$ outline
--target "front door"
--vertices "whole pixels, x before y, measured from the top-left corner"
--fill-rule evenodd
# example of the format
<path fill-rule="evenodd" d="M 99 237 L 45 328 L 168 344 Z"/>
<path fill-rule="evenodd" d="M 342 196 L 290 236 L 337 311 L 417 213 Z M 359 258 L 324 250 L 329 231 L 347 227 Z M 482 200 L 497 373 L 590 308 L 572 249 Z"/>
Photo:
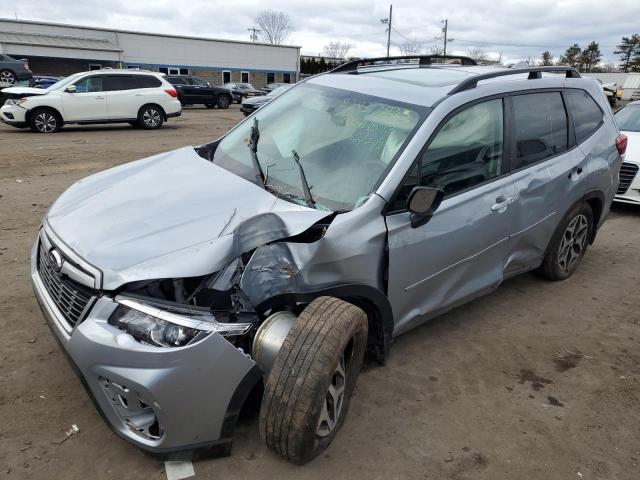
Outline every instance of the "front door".
<path fill-rule="evenodd" d="M 103 88 L 103 75 L 95 75 L 86 77 L 74 84 L 76 91 L 72 93 L 65 91 L 62 95 L 62 102 L 64 113 L 64 120 L 68 122 L 95 121 L 108 120 L 108 111 L 106 97 Z"/>
<path fill-rule="evenodd" d="M 461 108 L 443 122 L 436 135 L 418 159 L 400 188 L 386 218 L 388 231 L 389 257 L 388 294 L 396 321 L 395 334 L 399 334 L 456 305 L 488 291 L 501 283 L 511 226 L 515 213 L 515 189 L 504 159 L 503 99 L 497 98 Z M 424 186 L 440 188 L 445 192 L 444 200 L 429 222 L 416 228 L 411 227 L 411 214 L 404 210 L 408 193 L 418 183 Z"/>

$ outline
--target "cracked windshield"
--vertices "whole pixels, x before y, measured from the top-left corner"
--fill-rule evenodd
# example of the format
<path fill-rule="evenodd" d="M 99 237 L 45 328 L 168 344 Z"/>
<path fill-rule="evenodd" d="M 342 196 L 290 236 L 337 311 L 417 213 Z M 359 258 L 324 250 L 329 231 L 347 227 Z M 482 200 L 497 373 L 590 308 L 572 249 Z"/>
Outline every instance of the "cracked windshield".
<path fill-rule="evenodd" d="M 249 180 L 265 184 L 265 188 L 277 195 L 300 204 L 337 211 L 354 209 L 365 201 L 397 157 L 424 115 L 427 109 L 366 95 L 306 83 L 297 86 L 260 110 L 223 139 L 215 153 L 213 162 Z"/>

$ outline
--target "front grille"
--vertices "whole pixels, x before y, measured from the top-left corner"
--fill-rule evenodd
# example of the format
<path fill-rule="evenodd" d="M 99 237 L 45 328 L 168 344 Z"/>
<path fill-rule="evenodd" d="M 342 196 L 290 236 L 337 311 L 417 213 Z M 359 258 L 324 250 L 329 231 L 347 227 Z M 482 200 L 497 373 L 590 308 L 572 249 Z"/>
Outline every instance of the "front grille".
<path fill-rule="evenodd" d="M 639 166 L 635 164 L 626 162 L 622 164 L 619 175 L 619 186 L 617 192 L 618 195 L 622 195 L 626 193 L 634 179 L 639 169 Z"/>
<path fill-rule="evenodd" d="M 41 279 L 47 291 L 53 300 L 58 309 L 72 328 L 83 319 L 94 296 L 93 290 L 77 283 L 65 275 L 63 275 L 56 271 L 51 264 L 48 253 L 40 242 L 38 264 L 38 270 Z"/>

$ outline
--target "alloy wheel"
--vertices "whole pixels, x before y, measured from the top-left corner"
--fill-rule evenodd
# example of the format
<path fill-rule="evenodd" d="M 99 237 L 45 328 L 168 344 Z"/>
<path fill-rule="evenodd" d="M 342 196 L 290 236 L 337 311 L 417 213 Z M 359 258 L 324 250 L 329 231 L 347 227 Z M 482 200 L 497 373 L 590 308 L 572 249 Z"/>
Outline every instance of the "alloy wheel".
<path fill-rule="evenodd" d="M 339 420 L 344 398 L 346 382 L 345 354 L 343 353 L 336 369 L 333 373 L 330 384 L 325 397 L 316 430 L 316 434 L 321 437 L 326 437 L 331 433 Z"/>
<path fill-rule="evenodd" d="M 42 112 L 37 114 L 34 120 L 35 124 L 37 130 L 43 133 L 50 133 L 56 130 L 57 124 L 57 120 L 54 115 L 48 112 Z"/>
<path fill-rule="evenodd" d="M 14 85 L 16 81 L 16 77 L 14 73 L 8 70 L 2 70 L 4 71 L 0 71 L 0 83 L 8 84 L 10 85 Z"/>
<path fill-rule="evenodd" d="M 143 112 L 143 121 L 147 126 L 152 127 L 156 127 L 160 124 L 161 116 L 158 110 L 151 108 L 148 109 Z"/>
<path fill-rule="evenodd" d="M 573 218 L 568 224 L 562 237 L 558 251 L 558 264 L 562 270 L 569 271 L 573 268 L 584 252 L 587 242 L 589 228 L 589 224 L 585 215 L 580 214 Z"/>

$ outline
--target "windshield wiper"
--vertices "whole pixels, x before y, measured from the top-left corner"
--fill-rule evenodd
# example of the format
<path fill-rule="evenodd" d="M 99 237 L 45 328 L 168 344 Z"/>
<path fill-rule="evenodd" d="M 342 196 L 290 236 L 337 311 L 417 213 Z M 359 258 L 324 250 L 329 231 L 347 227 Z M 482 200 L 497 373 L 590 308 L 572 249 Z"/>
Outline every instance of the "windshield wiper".
<path fill-rule="evenodd" d="M 300 158 L 296 150 L 292 150 L 292 154 L 297 165 L 298 166 L 304 194 L 304 198 L 307 204 L 311 208 L 315 208 L 316 205 L 311 193 L 310 188 L 305 175 L 304 170 L 300 162 Z"/>
<path fill-rule="evenodd" d="M 257 152 L 257 148 L 260 135 L 259 131 L 258 120 L 255 116 L 254 119 L 253 125 L 251 128 L 251 133 L 249 146 L 251 153 L 251 157 L 254 170 L 256 173 L 255 177 L 257 182 L 261 187 L 265 188 L 265 176 L 258 159 Z"/>

